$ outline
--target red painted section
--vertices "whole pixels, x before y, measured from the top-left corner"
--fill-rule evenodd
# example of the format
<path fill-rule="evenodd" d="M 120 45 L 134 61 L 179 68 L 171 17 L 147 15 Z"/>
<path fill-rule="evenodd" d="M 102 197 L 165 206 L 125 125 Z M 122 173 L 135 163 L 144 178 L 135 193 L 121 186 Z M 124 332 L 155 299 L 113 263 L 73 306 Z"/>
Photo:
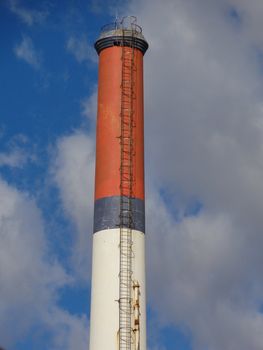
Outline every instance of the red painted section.
<path fill-rule="evenodd" d="M 99 57 L 99 73 L 98 96 L 97 130 L 96 147 L 96 166 L 95 189 L 95 199 L 112 196 L 120 196 L 120 142 L 119 138 L 121 130 L 121 100 L 122 48 L 117 46 L 102 50 Z M 135 126 L 133 129 L 133 138 L 135 150 L 133 161 L 133 173 L 135 179 L 133 185 L 133 195 L 135 198 L 144 199 L 144 142 L 143 105 L 143 53 L 139 50 L 135 48 L 135 71 L 134 75 L 135 85 L 134 116 Z"/>

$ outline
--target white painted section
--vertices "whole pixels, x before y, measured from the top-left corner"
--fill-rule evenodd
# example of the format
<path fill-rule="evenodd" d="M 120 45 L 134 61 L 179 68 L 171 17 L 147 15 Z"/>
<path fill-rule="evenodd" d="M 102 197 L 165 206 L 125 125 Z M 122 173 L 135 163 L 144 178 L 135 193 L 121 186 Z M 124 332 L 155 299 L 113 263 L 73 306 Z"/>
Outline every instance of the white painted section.
<path fill-rule="evenodd" d="M 120 229 L 111 229 L 97 232 L 93 236 L 92 282 L 91 295 L 90 337 L 90 345 L 89 350 L 118 350 L 119 307 L 118 301 L 119 295 L 119 265 L 120 253 L 119 249 L 120 233 Z M 140 289 L 140 350 L 146 350 L 146 309 L 145 286 L 145 234 L 139 231 L 132 230 L 133 242 L 133 280 L 139 281 Z"/>

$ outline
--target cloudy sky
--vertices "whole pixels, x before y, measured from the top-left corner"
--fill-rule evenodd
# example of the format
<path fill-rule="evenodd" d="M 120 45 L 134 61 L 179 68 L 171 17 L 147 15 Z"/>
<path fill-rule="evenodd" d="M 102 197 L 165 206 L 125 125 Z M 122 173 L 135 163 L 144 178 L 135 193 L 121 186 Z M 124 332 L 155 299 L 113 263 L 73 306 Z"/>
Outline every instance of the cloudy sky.
<path fill-rule="evenodd" d="M 145 56 L 145 125 L 146 161 L 148 344 L 149 350 L 263 350 L 263 185 L 263 0 L 134 0 L 128 1 L 86 0 L 2 0 L 0 4 L 0 43 L 1 47 L 0 90 L 0 345 L 7 350 L 88 350 L 94 163 L 94 136 L 96 112 L 97 57 L 93 47 L 101 26 L 124 14 L 136 15 L 150 46 Z"/>

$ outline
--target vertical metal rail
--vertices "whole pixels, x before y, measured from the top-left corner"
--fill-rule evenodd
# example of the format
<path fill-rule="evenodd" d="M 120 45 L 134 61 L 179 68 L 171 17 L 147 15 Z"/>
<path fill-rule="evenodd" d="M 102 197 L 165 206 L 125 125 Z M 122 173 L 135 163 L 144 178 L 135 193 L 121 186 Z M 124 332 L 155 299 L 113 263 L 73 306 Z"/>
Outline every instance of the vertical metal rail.
<path fill-rule="evenodd" d="M 123 26 L 122 61 L 121 103 L 121 133 L 120 140 L 121 152 L 120 175 L 120 258 L 119 285 L 119 350 L 131 350 L 133 342 L 132 315 L 133 311 L 132 298 L 132 259 L 133 255 L 132 244 L 133 246 L 132 237 L 133 220 L 132 213 L 133 184 L 134 182 L 133 165 L 134 151 L 135 153 L 134 142 L 134 101 L 135 97 L 134 80 L 135 65 L 134 60 L 135 51 L 134 46 L 133 28 L 127 31 Z M 129 47 L 125 46 L 125 33 L 130 36 L 132 35 L 132 42 Z"/>

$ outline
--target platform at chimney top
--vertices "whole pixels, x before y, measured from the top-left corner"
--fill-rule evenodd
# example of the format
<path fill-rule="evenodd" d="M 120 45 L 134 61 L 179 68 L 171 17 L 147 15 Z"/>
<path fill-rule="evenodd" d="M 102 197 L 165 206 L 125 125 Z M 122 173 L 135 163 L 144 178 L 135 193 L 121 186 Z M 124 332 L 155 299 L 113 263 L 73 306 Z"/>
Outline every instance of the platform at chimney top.
<path fill-rule="evenodd" d="M 139 49 L 144 54 L 148 48 L 148 44 L 144 37 L 142 33 L 142 29 L 136 22 L 136 17 L 132 16 L 127 16 L 129 17 L 124 17 L 121 21 L 117 20 L 112 23 L 104 25 L 101 29 L 100 35 L 94 46 L 98 54 L 104 49 L 109 47 L 116 46 L 124 46 L 133 47 Z"/>

